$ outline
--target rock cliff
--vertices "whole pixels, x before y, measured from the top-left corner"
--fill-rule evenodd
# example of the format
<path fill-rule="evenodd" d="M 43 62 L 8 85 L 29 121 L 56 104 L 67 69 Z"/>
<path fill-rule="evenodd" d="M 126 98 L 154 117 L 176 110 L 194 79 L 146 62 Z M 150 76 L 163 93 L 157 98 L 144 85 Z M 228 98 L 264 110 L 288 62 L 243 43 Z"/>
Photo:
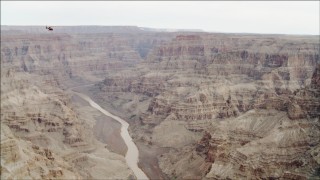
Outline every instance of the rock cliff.
<path fill-rule="evenodd" d="M 144 33 L 136 27 L 60 27 L 50 34 L 41 27 L 1 26 L 1 125 L 7 129 L 9 135 L 4 134 L 4 138 L 10 135 L 10 140 L 7 148 L 5 139 L 1 144 L 6 150 L 1 152 L 2 160 L 8 157 L 9 161 L 1 161 L 1 178 L 14 179 L 25 177 L 36 178 L 79 179 L 98 178 L 125 179 L 135 177 L 126 164 L 123 155 L 126 151 L 118 141 L 119 137 L 114 137 L 120 129 L 113 129 L 114 132 L 98 134 L 93 133 L 99 124 L 106 124 L 109 128 L 118 127 L 104 122 L 96 122 L 96 117 L 99 113 L 80 103 L 80 109 L 77 101 L 72 100 L 73 98 L 66 90 L 68 88 L 100 81 L 108 74 L 133 66 L 144 59 L 152 47 L 173 36 L 165 33 Z M 21 149 L 25 148 L 27 152 L 11 151 L 13 148 Z M 46 154 L 50 154 L 50 159 L 46 158 Z M 117 150 L 119 154 L 110 151 Z M 14 166 L 18 163 L 22 166 Z"/>
<path fill-rule="evenodd" d="M 147 56 L 147 60 L 133 68 L 129 68 L 109 76 L 96 86 L 105 98 L 113 101 L 112 106 L 119 108 L 121 112 L 127 112 L 131 118 L 131 122 L 138 124 L 134 129 L 137 138 L 154 146 L 173 148 L 168 152 L 159 156 L 159 164 L 163 171 L 172 178 L 219 179 L 260 178 L 311 178 L 319 167 L 317 153 L 319 146 L 319 113 L 320 103 L 318 89 L 319 44 L 317 36 L 304 37 L 296 36 L 270 36 L 210 34 L 199 33 L 190 35 L 178 35 L 173 39 L 155 47 Z M 170 129 L 175 129 L 178 134 L 170 133 Z M 201 139 L 200 134 L 206 132 Z M 138 100 L 132 101 L 133 97 Z M 140 112 L 135 111 L 140 108 Z"/>
<path fill-rule="evenodd" d="M 93 133 L 92 121 L 96 122 L 93 115 L 84 118 L 80 116 L 79 109 L 75 107 L 71 99 L 71 95 L 61 89 L 60 83 L 63 79 L 56 78 L 51 68 L 51 73 L 43 76 L 32 71 L 27 71 L 17 68 L 12 64 L 8 66 L 8 62 L 2 61 L 1 65 L 1 179 L 23 179 L 27 178 L 36 179 L 88 179 L 92 178 L 97 179 L 107 177 L 117 179 L 121 179 L 134 178 L 133 173 L 126 164 L 124 157 L 108 150 L 105 144 L 96 139 Z M 88 113 L 88 109 L 81 110 Z M 41 70 L 42 65 L 37 69 Z"/>
<path fill-rule="evenodd" d="M 2 27 L 1 40 L 1 123 L 2 127 L 1 140 L 2 151 L 1 176 L 10 179 L 26 176 L 33 178 L 98 178 L 102 175 L 114 178 L 132 178 L 131 172 L 124 163 L 123 157 L 106 149 L 104 144 L 93 136 L 94 117 L 87 108 L 79 110 L 70 96 L 65 90 L 70 87 L 86 84 L 96 84 L 88 88 L 88 92 L 95 101 L 111 112 L 127 120 L 130 124 L 130 133 L 142 152 L 140 161 L 142 169 L 152 178 L 203 179 L 301 179 L 319 178 L 320 118 L 319 36 L 306 36 L 231 34 L 195 32 L 152 32 L 134 27 L 82 27 L 76 30 L 70 27 L 62 27 L 53 33 L 44 32 L 38 27 Z M 82 167 L 93 167 L 86 171 Z"/>

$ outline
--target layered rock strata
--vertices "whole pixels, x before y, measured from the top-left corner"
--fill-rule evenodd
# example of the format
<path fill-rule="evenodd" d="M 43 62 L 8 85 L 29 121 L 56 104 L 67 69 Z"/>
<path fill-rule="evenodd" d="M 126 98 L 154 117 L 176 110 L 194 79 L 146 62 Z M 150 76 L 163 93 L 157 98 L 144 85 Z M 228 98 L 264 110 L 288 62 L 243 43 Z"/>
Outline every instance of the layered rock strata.
<path fill-rule="evenodd" d="M 302 179 L 319 177 L 319 68 L 319 36 L 256 35 L 211 33 L 174 33 L 148 32 L 132 27 L 103 28 L 99 27 L 82 27 L 77 30 L 70 28 L 63 28 L 50 34 L 33 27 L 25 27 L 15 30 L 2 26 L 1 43 L 1 122 L 6 132 L 2 137 L 5 148 L 1 171 L 2 177 L 15 178 L 24 175 L 35 178 L 98 178 L 101 171 L 114 178 L 131 178 L 130 172 L 123 163 L 122 158 L 104 149 L 104 145 L 94 141 L 92 130 L 93 125 L 82 119 L 63 89 L 76 85 L 95 83 L 90 89 L 91 97 L 102 106 L 130 123 L 130 132 L 142 152 L 149 150 L 148 156 L 155 156 L 149 161 L 140 159 L 143 170 L 152 178 L 203 179 Z M 116 158 L 116 172 L 125 172 L 123 176 L 111 173 L 112 169 L 102 169 L 111 158 Z M 28 169 L 14 166 L 17 162 L 32 167 L 29 174 Z M 82 169 L 89 164 L 92 168 L 86 172 Z M 10 150 L 25 148 L 23 152 Z M 99 158 L 106 154 L 103 161 Z M 34 159 L 39 159 L 36 164 Z"/>
<path fill-rule="evenodd" d="M 126 112 L 132 123 L 138 124 L 133 131 L 137 139 L 150 145 L 161 147 L 169 147 L 173 149 L 158 157 L 160 166 L 165 173 L 173 178 L 218 179 L 259 178 L 306 178 L 314 176 L 319 166 L 316 152 L 319 146 L 319 129 L 318 125 L 319 117 L 319 104 L 317 67 L 320 62 L 318 36 L 302 37 L 270 36 L 207 34 L 195 34 L 193 35 L 179 35 L 171 41 L 158 46 L 151 51 L 147 57 L 147 61 L 139 64 L 134 68 L 125 70 L 107 77 L 96 86 L 101 92 L 100 97 L 114 101 L 109 108 L 116 107 L 121 112 Z M 171 133 L 170 129 L 176 129 L 177 134 Z M 206 131 L 202 139 L 198 136 Z M 135 111 L 140 108 L 140 112 Z"/>
<path fill-rule="evenodd" d="M 5 71 L 2 68 L 1 81 L 1 179 L 23 179 L 27 178 L 36 179 L 97 179 L 105 177 L 123 179 L 134 178 L 133 172 L 129 169 L 123 156 L 109 151 L 104 143 L 97 140 L 93 134 L 93 128 L 91 124 L 95 122 L 94 116 L 90 116 L 85 119 L 79 116 L 78 110 L 72 103 L 69 95 L 64 92 L 52 83 L 46 85 L 46 88 L 41 88 L 45 80 L 40 76 L 23 72 L 17 72 L 13 70 Z M 87 109 L 83 110 L 88 113 Z"/>

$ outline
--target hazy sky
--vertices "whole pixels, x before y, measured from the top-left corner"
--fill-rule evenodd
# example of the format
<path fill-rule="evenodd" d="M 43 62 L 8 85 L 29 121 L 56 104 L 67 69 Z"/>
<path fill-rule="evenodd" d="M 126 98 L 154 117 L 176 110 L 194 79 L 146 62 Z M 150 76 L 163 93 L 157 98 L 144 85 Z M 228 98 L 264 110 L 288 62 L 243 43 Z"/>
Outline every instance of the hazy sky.
<path fill-rule="evenodd" d="M 240 1 L 236 2 L 226 1 L 167 1 L 154 1 L 150 2 L 144 1 L 132 1 L 128 2 L 122 1 L 118 2 L 114 1 L 42 1 L 31 1 L 27 2 L 21 1 L 17 2 L 1 1 L 1 24 L 4 25 L 95 25 L 133 25 L 143 27 L 185 29 L 202 29 L 206 31 L 233 32 L 262 33 L 299 34 L 319 34 L 319 11 L 320 1 L 285 1 L 281 2 L 273 1 Z"/>

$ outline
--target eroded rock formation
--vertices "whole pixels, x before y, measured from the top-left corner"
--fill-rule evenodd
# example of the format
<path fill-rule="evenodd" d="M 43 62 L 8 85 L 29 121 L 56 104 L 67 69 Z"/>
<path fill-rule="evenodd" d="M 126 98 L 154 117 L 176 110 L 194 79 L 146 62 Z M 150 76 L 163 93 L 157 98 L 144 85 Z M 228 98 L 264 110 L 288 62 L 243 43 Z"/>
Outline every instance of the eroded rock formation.
<path fill-rule="evenodd" d="M 304 178 L 313 177 L 319 167 L 317 153 L 319 146 L 319 103 L 318 80 L 319 48 L 318 37 L 305 37 L 265 36 L 209 34 L 196 34 L 194 35 L 179 35 L 171 41 L 158 46 L 151 51 L 145 63 L 141 63 L 135 68 L 120 72 L 108 77 L 97 86 L 106 99 L 115 101 L 112 105 L 129 114 L 138 125 L 134 130 L 137 138 L 150 143 L 156 146 L 173 148 L 169 152 L 159 156 L 160 166 L 167 175 L 174 178 L 211 178 L 215 179 L 264 178 Z M 193 133 L 189 134 L 180 130 L 176 130 L 189 141 L 182 140 L 180 136 L 165 131 L 159 132 L 166 123 L 166 129 L 183 127 Z M 128 107 L 129 103 L 136 108 L 142 108 L 140 113 Z M 132 97 L 139 98 L 138 102 L 131 102 Z M 172 141 L 176 141 L 176 147 L 172 147 Z M 201 133 L 205 133 L 202 138 L 198 137 Z M 129 96 L 122 99 L 123 94 Z M 178 145 L 184 141 L 183 147 Z M 148 103 L 138 103 L 149 100 Z"/>
<path fill-rule="evenodd" d="M 2 153 L 1 176 L 10 178 L 26 176 L 37 178 L 98 178 L 103 166 L 105 174 L 115 178 L 131 178 L 131 172 L 125 165 L 122 157 L 106 150 L 104 145 L 95 140 L 92 131 L 92 121 L 82 119 L 79 112 L 65 89 L 83 84 L 96 84 L 88 88 L 92 98 L 109 111 L 128 120 L 130 124 L 130 132 L 142 152 L 150 151 L 140 159 L 142 168 L 151 178 L 204 179 L 302 179 L 319 177 L 319 139 L 320 135 L 319 118 L 320 114 L 319 79 L 320 60 L 319 51 L 319 36 L 252 35 L 212 33 L 170 33 L 145 31 L 134 27 L 113 28 L 83 27 L 75 32 L 67 28 L 49 35 L 34 27 L 27 27 L 28 34 L 24 31 L 26 27 L 14 31 L 6 26 L 1 35 L 1 124 L 6 133 L 1 135 L 1 142 L 6 149 Z M 107 165 L 113 157 L 117 159 L 111 169 Z M 149 156 L 154 157 L 151 164 L 142 158 Z M 86 171 L 82 168 L 89 164 L 92 168 Z M 114 170 L 121 173 L 112 174 Z"/>

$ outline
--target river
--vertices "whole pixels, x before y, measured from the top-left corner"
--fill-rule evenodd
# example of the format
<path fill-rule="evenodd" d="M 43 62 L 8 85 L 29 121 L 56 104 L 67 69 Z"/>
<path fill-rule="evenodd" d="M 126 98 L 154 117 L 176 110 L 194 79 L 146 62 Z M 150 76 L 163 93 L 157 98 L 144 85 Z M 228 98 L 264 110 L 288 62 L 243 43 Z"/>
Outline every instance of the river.
<path fill-rule="evenodd" d="M 149 179 L 143 171 L 138 167 L 139 157 L 139 152 L 137 147 L 129 134 L 128 130 L 129 124 L 125 121 L 119 117 L 114 115 L 102 108 L 89 97 L 87 95 L 73 91 L 73 93 L 74 93 L 86 101 L 93 107 L 101 112 L 107 116 L 108 116 L 119 122 L 121 125 L 121 136 L 127 146 L 128 150 L 125 157 L 127 164 L 131 169 L 134 173 L 137 178 L 137 179 L 141 179 L 146 180 L 144 179 Z"/>

